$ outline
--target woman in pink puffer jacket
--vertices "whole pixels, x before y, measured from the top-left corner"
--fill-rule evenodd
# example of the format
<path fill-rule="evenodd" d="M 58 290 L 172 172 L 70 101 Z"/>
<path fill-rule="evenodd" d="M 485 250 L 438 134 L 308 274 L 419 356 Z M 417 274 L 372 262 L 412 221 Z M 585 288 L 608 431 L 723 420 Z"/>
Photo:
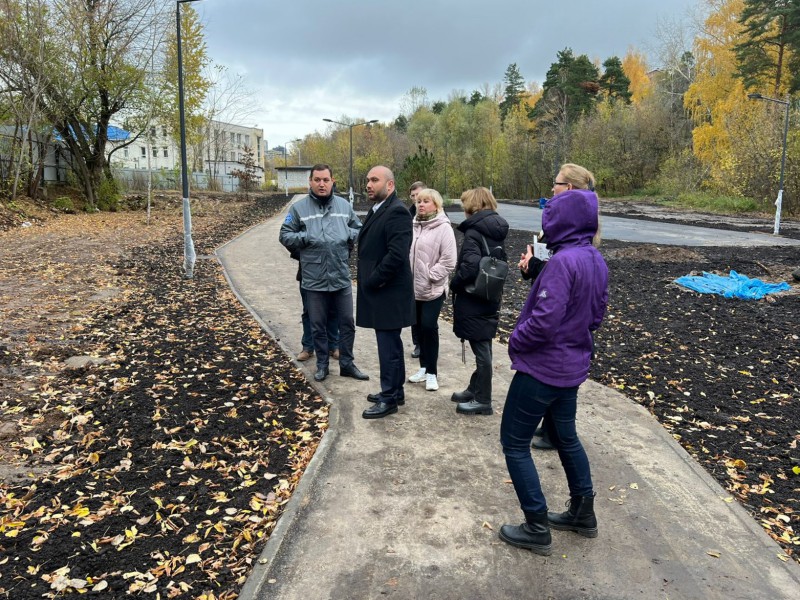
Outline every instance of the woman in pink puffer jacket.
<path fill-rule="evenodd" d="M 410 260 L 414 283 L 414 289 L 416 304 L 416 322 L 418 326 L 420 350 L 420 370 L 409 378 L 409 382 L 416 383 L 425 382 L 427 391 L 438 390 L 437 366 L 439 349 L 438 319 L 448 288 L 449 276 L 455 268 L 457 257 L 457 247 L 451 223 L 443 209 L 443 201 L 441 195 L 434 189 L 426 188 L 417 195 L 416 201 L 417 211 L 413 223 L 413 240 L 410 251 Z"/>

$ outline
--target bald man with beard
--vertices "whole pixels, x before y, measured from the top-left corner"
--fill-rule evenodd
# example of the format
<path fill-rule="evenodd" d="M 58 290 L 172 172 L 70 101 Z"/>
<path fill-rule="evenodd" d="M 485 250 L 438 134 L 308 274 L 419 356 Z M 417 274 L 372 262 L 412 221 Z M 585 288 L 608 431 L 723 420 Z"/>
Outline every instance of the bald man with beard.
<path fill-rule="evenodd" d="M 415 306 L 412 274 L 408 257 L 413 236 L 411 214 L 396 194 L 393 172 L 384 166 L 376 166 L 368 172 L 366 188 L 368 199 L 374 203 L 365 220 L 358 237 L 357 313 L 356 326 L 375 329 L 376 334 L 380 371 L 381 391 L 367 396 L 372 404 L 362 415 L 364 419 L 378 419 L 397 412 L 398 406 L 405 403 L 404 394 L 405 368 L 401 329 L 415 323 Z"/>

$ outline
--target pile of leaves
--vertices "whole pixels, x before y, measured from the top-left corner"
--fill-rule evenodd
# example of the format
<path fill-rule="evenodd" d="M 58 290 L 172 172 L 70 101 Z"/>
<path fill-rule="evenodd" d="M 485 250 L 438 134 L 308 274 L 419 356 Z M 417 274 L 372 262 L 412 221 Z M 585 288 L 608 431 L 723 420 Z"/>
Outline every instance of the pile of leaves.
<path fill-rule="evenodd" d="M 193 281 L 181 279 L 182 237 L 175 234 L 144 246 L 129 248 L 104 267 L 122 294 L 73 320 L 67 314 L 62 344 L 44 344 L 33 335 L 28 346 L 15 344 L 13 332 L 4 332 L 3 366 L 8 373 L 27 373 L 16 390 L 5 388 L 1 406 L 3 421 L 15 423 L 18 432 L 6 443 L 36 476 L 13 484 L 6 480 L 0 486 L 0 595 L 15 599 L 51 597 L 93 592 L 109 598 L 142 592 L 156 598 L 235 598 L 327 426 L 327 407 L 291 362 L 236 301 L 215 259 L 199 260 Z M 195 243 L 201 257 L 242 229 L 276 212 L 286 200 L 281 197 L 225 208 L 213 218 L 196 220 Z M 61 369 L 64 356 L 77 352 L 92 356 L 84 368 Z M 49 374 L 34 377 L 37 365 Z"/>
<path fill-rule="evenodd" d="M 711 247 L 661 247 L 604 240 L 601 250 L 610 269 L 609 306 L 605 321 L 595 336 L 596 356 L 589 377 L 619 391 L 649 409 L 695 459 L 734 496 L 784 549 L 788 557 L 800 560 L 800 340 L 800 287 L 790 273 L 800 265 L 800 248 L 795 246 L 765 248 Z M 695 293 L 672 283 L 678 277 L 703 270 L 727 275 L 730 270 L 771 282 L 788 281 L 794 289 L 755 302 Z M 506 342 L 530 288 L 516 273 L 507 283 L 501 317 L 499 340 Z M 507 241 L 510 256 L 525 248 L 531 233 L 512 231 Z"/>

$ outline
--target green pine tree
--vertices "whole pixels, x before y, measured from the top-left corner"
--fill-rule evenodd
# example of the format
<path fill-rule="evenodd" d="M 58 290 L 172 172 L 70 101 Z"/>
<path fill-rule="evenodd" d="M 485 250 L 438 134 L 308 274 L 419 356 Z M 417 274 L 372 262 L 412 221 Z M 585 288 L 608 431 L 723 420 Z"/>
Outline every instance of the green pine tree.
<path fill-rule="evenodd" d="M 467 103 L 472 106 L 475 106 L 483 100 L 484 98 L 480 91 L 474 90 L 471 95 Z"/>
<path fill-rule="evenodd" d="M 800 89 L 800 5 L 797 1 L 775 0 L 744 0 L 744 7 L 738 21 L 743 27 L 743 41 L 734 47 L 738 63 L 737 75 L 743 80 L 746 88 L 751 89 L 770 83 L 776 96 L 786 87 L 791 92 Z"/>
<path fill-rule="evenodd" d="M 513 107 L 517 105 L 522 99 L 525 89 L 524 79 L 520 73 L 516 63 L 512 63 L 508 67 L 505 73 L 503 80 L 505 84 L 504 95 L 504 100 L 499 104 L 500 108 L 501 119 L 504 121 L 506 117 Z"/>
<path fill-rule="evenodd" d="M 599 81 L 600 89 L 605 94 L 609 101 L 623 100 L 627 105 L 631 103 L 630 79 L 625 75 L 621 61 L 618 57 L 614 56 L 607 59 L 603 64 L 604 72 Z"/>
<path fill-rule="evenodd" d="M 543 94 L 530 113 L 533 119 L 539 118 L 553 111 L 557 106 L 562 115 L 562 119 L 569 123 L 574 123 L 581 114 L 591 112 L 595 106 L 597 94 L 600 88 L 599 81 L 599 72 L 586 55 L 575 56 L 569 47 L 557 53 L 557 62 L 553 63 L 547 73 L 543 87 Z"/>

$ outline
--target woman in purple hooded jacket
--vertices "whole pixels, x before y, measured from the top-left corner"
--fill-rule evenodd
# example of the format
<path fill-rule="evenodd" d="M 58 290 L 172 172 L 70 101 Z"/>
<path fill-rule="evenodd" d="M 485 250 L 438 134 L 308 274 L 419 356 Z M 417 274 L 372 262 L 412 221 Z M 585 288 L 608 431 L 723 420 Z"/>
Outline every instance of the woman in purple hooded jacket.
<path fill-rule="evenodd" d="M 499 535 L 507 543 L 545 555 L 551 554 L 550 528 L 572 531 L 587 537 L 597 537 L 597 524 L 593 508 L 594 494 L 588 458 L 576 432 L 577 388 L 588 376 L 593 346 L 592 332 L 600 326 L 607 306 L 608 267 L 592 242 L 599 229 L 598 200 L 594 190 L 594 176 L 579 165 L 564 164 L 554 182 L 555 196 L 547 203 L 542 216 L 542 227 L 553 255 L 533 285 L 508 344 L 512 367 L 516 371 L 508 391 L 501 424 L 501 441 L 509 473 L 526 520 L 519 526 L 503 525 Z M 546 413 L 549 438 L 556 448 L 567 478 L 570 494 L 568 511 L 549 514 L 530 449 L 533 432 Z"/>

